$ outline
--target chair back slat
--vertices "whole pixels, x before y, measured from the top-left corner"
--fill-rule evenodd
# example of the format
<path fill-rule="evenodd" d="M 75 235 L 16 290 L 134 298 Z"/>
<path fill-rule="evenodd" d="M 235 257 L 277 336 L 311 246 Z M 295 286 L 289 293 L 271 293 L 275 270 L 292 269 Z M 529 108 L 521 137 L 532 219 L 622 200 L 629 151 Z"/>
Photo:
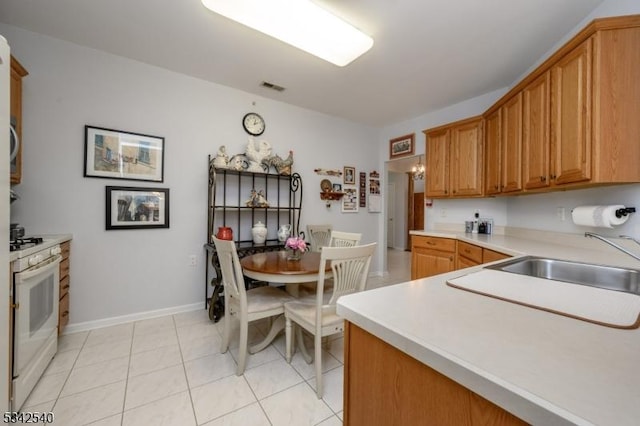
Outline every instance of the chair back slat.
<path fill-rule="evenodd" d="M 365 290 L 372 257 L 377 243 L 372 243 L 363 246 L 343 247 L 326 247 L 322 250 L 320 268 L 321 272 L 317 286 L 317 296 L 316 301 L 319 307 L 323 303 L 324 281 L 324 270 L 328 261 L 331 265 L 333 277 L 333 290 L 330 300 L 327 304 L 334 307 L 339 297 L 349 294 Z"/>
<path fill-rule="evenodd" d="M 242 268 L 237 253 L 234 241 L 221 240 L 214 237 L 213 238 L 220 265 L 222 274 L 222 280 L 225 292 L 225 297 L 234 298 L 243 304 L 246 304 L 246 292 Z"/>
<path fill-rule="evenodd" d="M 362 233 L 356 233 L 337 231 L 331 231 L 331 235 L 330 239 L 329 246 L 334 247 L 350 247 L 358 245 L 362 237 Z"/>
<path fill-rule="evenodd" d="M 331 238 L 332 225 L 307 225 L 307 232 L 312 251 L 317 252 L 321 251 L 322 247 L 329 246 Z"/>

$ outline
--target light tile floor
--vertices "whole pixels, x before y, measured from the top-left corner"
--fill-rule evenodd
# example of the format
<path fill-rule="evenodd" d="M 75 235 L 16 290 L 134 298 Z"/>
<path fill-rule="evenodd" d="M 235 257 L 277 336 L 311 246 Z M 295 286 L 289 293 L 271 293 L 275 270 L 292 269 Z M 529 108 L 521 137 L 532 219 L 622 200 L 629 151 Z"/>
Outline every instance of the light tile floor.
<path fill-rule="evenodd" d="M 57 354 L 25 403 L 22 411 L 54 412 L 56 425 L 65 426 L 81 425 L 108 426 L 156 425 L 173 426 L 206 425 L 210 426 L 247 425 L 316 425 L 329 426 L 342 424 L 343 338 L 339 336 L 331 341 L 330 347 L 322 355 L 324 395 L 320 401 L 315 394 L 314 366 L 307 364 L 297 353 L 289 365 L 284 358 L 284 336 L 280 335 L 268 348 L 254 355 L 249 355 L 244 375 L 236 377 L 237 340 L 226 354 L 219 353 L 223 320 L 216 324 L 208 320 L 205 309 L 62 336 Z M 383 277 L 371 277 L 368 282 L 369 289 L 410 280 L 410 253 L 397 250 L 388 250 L 389 274 Z M 250 327 L 250 341 L 259 341 L 267 331 L 267 324 L 263 322 Z"/>

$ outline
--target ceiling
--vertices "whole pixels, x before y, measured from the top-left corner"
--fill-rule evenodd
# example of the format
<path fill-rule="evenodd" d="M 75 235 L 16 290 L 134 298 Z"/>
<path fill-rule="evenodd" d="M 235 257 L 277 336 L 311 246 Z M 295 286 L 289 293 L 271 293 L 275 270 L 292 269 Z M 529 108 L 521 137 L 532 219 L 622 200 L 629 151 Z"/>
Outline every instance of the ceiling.
<path fill-rule="evenodd" d="M 374 47 L 346 67 L 338 67 L 213 13 L 196 0 L 1 0 L 0 5 L 0 22 L 161 67 L 265 97 L 377 127 L 393 124 L 511 85 L 604 0 L 315 0 L 320 4 L 373 37 Z M 278 92 L 259 86 L 264 81 L 285 87 L 286 91 Z"/>

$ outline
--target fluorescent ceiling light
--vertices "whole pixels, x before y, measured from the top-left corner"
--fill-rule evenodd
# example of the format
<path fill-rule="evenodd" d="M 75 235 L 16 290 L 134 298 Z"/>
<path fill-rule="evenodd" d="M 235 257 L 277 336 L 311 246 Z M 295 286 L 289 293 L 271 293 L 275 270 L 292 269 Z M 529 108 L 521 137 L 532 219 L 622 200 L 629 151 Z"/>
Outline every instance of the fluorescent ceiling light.
<path fill-rule="evenodd" d="M 345 66 L 371 48 L 374 40 L 354 27 L 308 0 L 201 0 L 203 5 L 214 12 L 273 37 L 339 66 Z"/>

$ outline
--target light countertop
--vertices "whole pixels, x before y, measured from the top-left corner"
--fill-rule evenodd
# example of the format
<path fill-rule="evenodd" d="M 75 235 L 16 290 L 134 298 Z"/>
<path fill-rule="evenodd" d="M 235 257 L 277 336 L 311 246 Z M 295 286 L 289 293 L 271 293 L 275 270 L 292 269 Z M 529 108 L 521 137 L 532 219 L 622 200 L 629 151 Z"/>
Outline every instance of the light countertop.
<path fill-rule="evenodd" d="M 640 329 L 623 330 L 606 327 L 538 310 L 449 287 L 445 280 L 481 270 L 480 266 L 342 297 L 338 302 L 338 313 L 351 322 L 532 424 L 635 425 L 640 417 Z M 513 235 L 491 235 L 414 231 L 413 234 L 455 238 L 513 255 L 529 254 L 599 263 L 633 266 L 637 265 L 603 246 L 599 251 L 593 244 L 581 249 L 581 240 L 552 243 Z"/>

